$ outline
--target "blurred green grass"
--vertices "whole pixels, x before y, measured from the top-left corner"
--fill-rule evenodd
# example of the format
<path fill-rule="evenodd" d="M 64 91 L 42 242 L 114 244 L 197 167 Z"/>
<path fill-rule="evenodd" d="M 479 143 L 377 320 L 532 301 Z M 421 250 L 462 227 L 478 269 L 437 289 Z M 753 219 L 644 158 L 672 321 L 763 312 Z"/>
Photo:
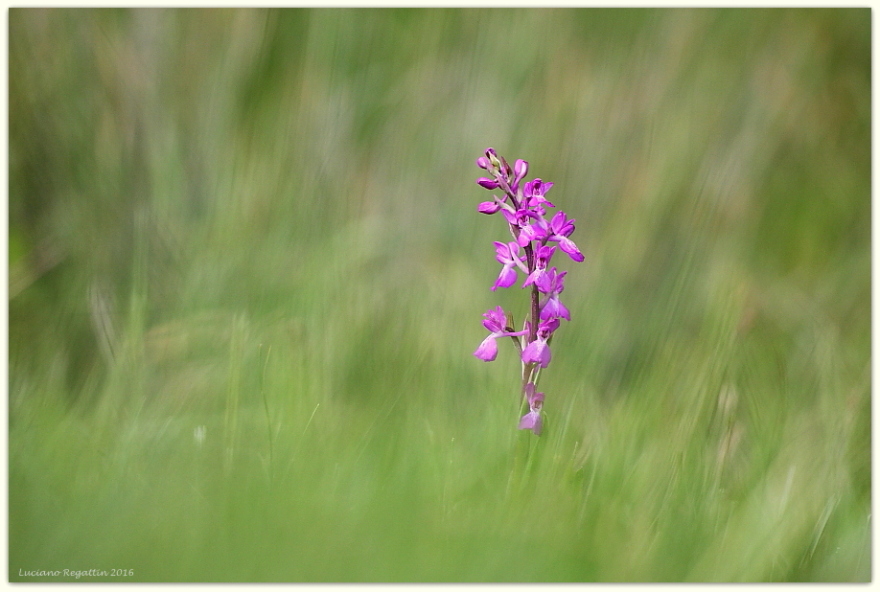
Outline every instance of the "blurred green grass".
<path fill-rule="evenodd" d="M 12 9 L 9 13 L 9 580 L 34 581 L 18 570 L 134 569 L 133 581 L 547 581 L 870 581 L 870 9 Z M 579 221 L 575 238 L 588 261 L 569 268 L 565 296 L 573 317 L 555 338 L 554 360 L 542 379 L 548 428 L 540 440 L 518 430 L 517 365 L 512 349 L 485 365 L 470 355 L 484 335 L 479 315 L 497 303 L 524 314 L 523 292 L 490 293 L 496 270 L 491 243 L 506 233 L 499 220 L 478 215 L 475 158 L 490 144 L 507 157 L 530 160 L 531 175 L 554 181 L 554 201 Z"/>

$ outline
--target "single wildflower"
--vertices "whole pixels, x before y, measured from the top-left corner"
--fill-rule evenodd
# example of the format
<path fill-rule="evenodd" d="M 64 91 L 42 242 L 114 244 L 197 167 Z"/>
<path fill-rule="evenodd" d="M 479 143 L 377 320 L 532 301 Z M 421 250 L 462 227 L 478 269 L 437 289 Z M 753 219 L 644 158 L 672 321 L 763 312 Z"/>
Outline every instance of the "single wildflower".
<path fill-rule="evenodd" d="M 570 314 L 568 309 L 559 299 L 559 295 L 564 289 L 564 278 L 567 272 L 566 271 L 558 272 L 556 267 L 552 267 L 547 273 L 550 289 L 547 294 L 547 296 L 540 309 L 540 319 L 547 320 L 554 318 L 563 318 L 570 321 Z"/>
<path fill-rule="evenodd" d="M 535 221 L 522 227 L 518 236 L 517 241 L 520 246 L 525 246 L 532 242 L 544 244 L 549 235 L 549 228 L 547 223 L 543 216 L 533 212 L 531 218 Z"/>
<path fill-rule="evenodd" d="M 511 210 L 505 209 L 502 214 L 511 226 L 522 229 L 528 226 L 531 219 L 539 219 L 538 215 L 530 210 L 521 208 L 517 210 L 509 209 Z M 520 243 L 520 246 L 525 246 L 525 244 Z"/>
<path fill-rule="evenodd" d="M 538 327 L 536 339 L 527 345 L 522 352 L 521 358 L 523 363 L 528 364 L 538 364 L 542 368 L 546 368 L 549 364 L 551 360 L 551 352 L 547 341 L 552 334 L 559 326 L 559 320 L 554 318 L 545 321 L 541 321 Z"/>
<path fill-rule="evenodd" d="M 497 344 L 495 340 L 499 337 L 524 335 L 526 331 L 515 332 L 507 330 L 506 323 L 506 316 L 501 306 L 497 306 L 496 308 L 488 310 L 484 315 L 483 326 L 490 331 L 490 335 L 486 337 L 474 353 L 474 356 L 484 361 L 495 361 L 497 354 Z"/>
<path fill-rule="evenodd" d="M 574 223 L 575 219 L 568 219 L 563 211 L 559 211 L 554 216 L 550 223 L 549 231 L 547 240 L 558 242 L 561 250 L 568 254 L 574 261 L 580 262 L 584 261 L 584 257 L 574 242 L 568 238 L 575 229 Z"/>
<path fill-rule="evenodd" d="M 528 269 L 523 261 L 523 257 L 518 254 L 520 247 L 516 242 L 504 243 L 496 241 L 494 244 L 496 248 L 496 258 L 498 262 L 502 263 L 502 269 L 495 283 L 491 288 L 494 292 L 499 287 L 506 288 L 511 286 L 517 282 L 517 274 L 516 267 L 518 267 L 528 274 Z"/>
<path fill-rule="evenodd" d="M 553 203 L 546 199 L 545 194 L 553 186 L 553 182 L 543 182 L 539 177 L 525 184 L 524 191 L 524 195 L 530 207 L 536 207 L 545 204 L 550 207 L 555 207 Z"/>
<path fill-rule="evenodd" d="M 532 431 L 536 436 L 540 435 L 542 428 L 542 419 L 540 413 L 543 405 L 544 397 L 544 393 L 537 392 L 534 383 L 528 383 L 523 391 L 526 397 L 529 405 L 529 411 L 521 419 L 517 429 L 527 429 Z"/>

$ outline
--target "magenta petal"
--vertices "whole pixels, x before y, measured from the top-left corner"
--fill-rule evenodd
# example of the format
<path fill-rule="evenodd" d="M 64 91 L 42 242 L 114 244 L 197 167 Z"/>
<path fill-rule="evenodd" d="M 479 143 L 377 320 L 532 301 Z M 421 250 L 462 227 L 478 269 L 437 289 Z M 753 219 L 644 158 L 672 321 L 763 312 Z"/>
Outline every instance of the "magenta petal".
<path fill-rule="evenodd" d="M 535 412 L 536 417 L 534 421 L 534 426 L 533 424 L 532 431 L 535 436 L 540 436 L 542 432 L 542 419 L 541 415 Z"/>
<path fill-rule="evenodd" d="M 558 211 L 551 220 L 550 225 L 551 230 L 555 234 L 564 234 L 563 230 L 567 230 L 568 222 L 566 214 L 562 211 Z"/>
<path fill-rule="evenodd" d="M 557 299 L 556 301 L 558 305 L 558 311 L 557 316 L 565 319 L 571 321 L 570 313 L 566 306 L 562 302 Z"/>
<path fill-rule="evenodd" d="M 521 429 L 531 429 L 535 426 L 536 414 L 530 411 L 521 418 L 518 428 Z"/>
<path fill-rule="evenodd" d="M 546 342 L 539 339 L 538 339 L 530 343 L 523 351 L 521 358 L 524 363 L 538 363 L 542 368 L 546 368 L 549 364 L 551 357 L 550 349 Z"/>
<path fill-rule="evenodd" d="M 585 258 L 573 241 L 563 236 L 564 237 L 559 237 L 559 247 L 572 258 L 575 262 L 583 262 Z"/>
<path fill-rule="evenodd" d="M 547 321 L 539 323 L 538 332 L 538 337 L 545 340 L 559 327 L 560 323 L 558 319 L 552 319 Z"/>
<path fill-rule="evenodd" d="M 519 422 L 518 429 L 527 429 L 532 431 L 535 435 L 539 436 L 542 429 L 542 420 L 540 414 L 534 411 L 531 411 L 523 416 Z"/>
<path fill-rule="evenodd" d="M 542 285 L 547 285 L 547 276 L 546 269 L 542 268 L 537 268 L 530 274 L 522 286 L 523 288 L 534 283 L 538 288 L 539 291 L 543 293 L 548 293 L 549 289 L 542 289 Z"/>
<path fill-rule="evenodd" d="M 500 287 L 503 288 L 507 288 L 516 283 L 517 277 L 516 269 L 511 266 L 504 266 L 495 283 L 491 289 L 493 291 Z"/>
<path fill-rule="evenodd" d="M 518 183 L 523 178 L 527 175 L 528 169 L 528 162 L 519 158 L 515 163 L 514 169 L 515 175 L 515 183 Z"/>
<path fill-rule="evenodd" d="M 540 392 L 536 392 L 533 396 L 529 398 L 529 403 L 531 411 L 539 411 L 543 405 L 544 399 L 544 393 Z"/>
<path fill-rule="evenodd" d="M 531 232 L 525 232 L 532 227 L 528 226 L 521 230 L 518 236 L 516 241 L 519 246 L 524 247 L 528 245 L 533 239 Z"/>
<path fill-rule="evenodd" d="M 540 269 L 535 271 L 536 275 L 540 270 L 541 273 L 537 275 L 534 281 L 540 293 L 546 294 L 550 293 L 552 288 L 551 276 L 544 269 Z"/>
<path fill-rule="evenodd" d="M 496 308 L 490 309 L 483 315 L 484 317 L 483 324 L 486 329 L 493 333 L 498 333 L 504 331 L 506 323 L 506 316 L 501 306 L 497 306 Z"/>
<path fill-rule="evenodd" d="M 555 291 L 560 294 L 564 289 L 564 279 L 568 271 L 563 271 L 556 274 L 555 287 Z"/>
<path fill-rule="evenodd" d="M 551 247 L 545 245 L 538 248 L 536 254 L 540 264 L 542 261 L 544 268 L 547 265 L 555 252 L 556 248 L 555 246 Z"/>
<path fill-rule="evenodd" d="M 518 245 L 524 248 L 530 241 L 537 240 L 541 240 L 543 237 L 543 233 L 538 230 L 534 225 L 527 225 L 521 230 L 517 240 Z"/>
<path fill-rule="evenodd" d="M 478 185 L 490 190 L 493 190 L 498 188 L 500 184 L 496 181 L 486 178 L 480 178 L 476 181 Z"/>
<path fill-rule="evenodd" d="M 498 350 L 496 342 L 496 337 L 493 333 L 483 340 L 480 345 L 474 353 L 474 356 L 484 361 L 493 361 L 496 359 Z"/>
<path fill-rule="evenodd" d="M 555 318 L 561 317 L 569 321 L 571 320 L 569 311 L 561 301 L 555 296 L 551 296 L 545 304 L 540 313 L 540 319 L 546 321 Z"/>
<path fill-rule="evenodd" d="M 500 210 L 501 206 L 496 202 L 490 202 L 481 202 L 478 206 L 478 212 L 485 214 L 493 214 Z"/>
<path fill-rule="evenodd" d="M 540 359 L 539 363 L 542 368 L 546 368 L 549 364 L 551 360 L 551 351 L 549 346 L 544 342 L 540 354 Z"/>

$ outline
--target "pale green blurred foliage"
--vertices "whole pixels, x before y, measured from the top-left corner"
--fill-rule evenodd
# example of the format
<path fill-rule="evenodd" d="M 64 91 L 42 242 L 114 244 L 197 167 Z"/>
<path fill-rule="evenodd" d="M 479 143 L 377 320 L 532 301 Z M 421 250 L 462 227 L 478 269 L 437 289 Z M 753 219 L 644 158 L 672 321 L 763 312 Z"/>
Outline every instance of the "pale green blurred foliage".
<path fill-rule="evenodd" d="M 870 580 L 870 9 L 284 9 L 13 9 L 9 11 L 10 579 L 21 569 L 135 569 L 134 581 L 863 581 Z M 555 182 L 551 198 L 579 222 L 574 237 L 588 261 L 569 268 L 564 299 L 573 317 L 554 342 L 554 358 L 543 379 L 547 433 L 539 439 L 517 429 L 517 364 L 512 347 L 488 365 L 470 355 L 484 335 L 480 314 L 499 303 L 522 318 L 527 302 L 521 290 L 488 291 L 497 272 L 491 242 L 507 236 L 502 220 L 477 214 L 476 158 L 488 146 L 531 163 L 530 175 Z"/>

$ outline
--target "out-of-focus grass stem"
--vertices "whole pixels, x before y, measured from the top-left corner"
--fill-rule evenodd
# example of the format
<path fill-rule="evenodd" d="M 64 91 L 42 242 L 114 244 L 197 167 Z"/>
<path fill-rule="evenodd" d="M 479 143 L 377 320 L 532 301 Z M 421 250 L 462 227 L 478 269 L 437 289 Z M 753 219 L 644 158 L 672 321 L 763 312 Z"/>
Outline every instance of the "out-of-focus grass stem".
<path fill-rule="evenodd" d="M 274 441 L 271 418 L 268 401 L 264 386 L 264 381 L 266 369 L 271 351 L 271 345 L 266 352 L 266 360 L 261 364 L 260 383 L 260 390 L 266 419 L 268 443 L 268 472 L 270 487 L 272 486 L 273 480 L 273 451 Z M 259 348 L 261 362 L 262 360 L 263 344 L 260 344 Z"/>

